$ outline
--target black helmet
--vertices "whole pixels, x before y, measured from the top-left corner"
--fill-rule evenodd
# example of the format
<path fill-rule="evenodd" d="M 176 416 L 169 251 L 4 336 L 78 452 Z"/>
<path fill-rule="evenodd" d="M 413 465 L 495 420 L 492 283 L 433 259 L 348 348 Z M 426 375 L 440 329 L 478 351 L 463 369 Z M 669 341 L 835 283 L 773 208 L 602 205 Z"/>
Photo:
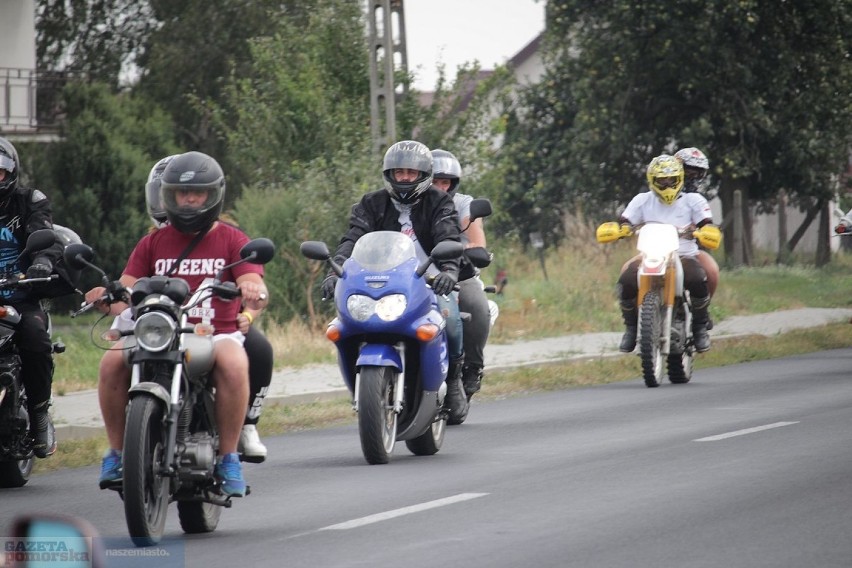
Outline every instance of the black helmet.
<path fill-rule="evenodd" d="M 436 149 L 431 151 L 433 162 L 433 179 L 448 179 L 452 181 L 447 192 L 453 197 L 458 188 L 460 180 L 462 176 L 462 170 L 459 162 L 455 156 L 448 151 L 440 149 Z"/>
<path fill-rule="evenodd" d="M 223 170 L 216 160 L 203 153 L 192 151 L 172 157 L 162 174 L 160 181 L 163 203 L 168 221 L 179 231 L 185 233 L 196 233 L 209 228 L 217 219 L 222 210 L 225 191 L 225 180 Z M 183 206 L 178 205 L 178 195 L 179 191 L 201 191 L 206 193 L 204 201 L 199 207 Z"/>
<path fill-rule="evenodd" d="M 409 204 L 417 202 L 421 194 L 431 186 L 432 180 L 432 157 L 428 147 L 419 142 L 406 140 L 393 144 L 386 152 L 383 162 L 383 174 L 385 187 L 393 199 L 405 204 Z M 416 179 L 411 182 L 397 182 L 391 173 L 396 169 L 411 169 L 420 172 Z"/>
<path fill-rule="evenodd" d="M 11 196 L 16 189 L 18 184 L 19 174 L 19 161 L 17 151 L 10 141 L 4 138 L 0 138 L 0 169 L 6 170 L 6 176 L 0 183 L 0 200 L 4 200 Z"/>
<path fill-rule="evenodd" d="M 146 205 L 148 213 L 155 225 L 159 228 L 163 226 L 167 221 L 167 217 L 162 198 L 160 179 L 166 167 L 175 155 L 171 155 L 161 159 L 154 165 L 149 174 L 145 189 Z"/>

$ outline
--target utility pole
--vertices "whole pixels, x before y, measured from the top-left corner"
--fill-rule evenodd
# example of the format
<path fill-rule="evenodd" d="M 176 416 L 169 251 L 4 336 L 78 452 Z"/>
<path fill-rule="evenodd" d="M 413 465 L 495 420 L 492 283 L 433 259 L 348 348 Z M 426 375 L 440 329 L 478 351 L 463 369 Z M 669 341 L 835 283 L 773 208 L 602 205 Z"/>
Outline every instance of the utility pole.
<path fill-rule="evenodd" d="M 408 94 L 407 83 L 403 82 L 397 83 L 397 78 L 405 78 L 408 74 L 403 0 L 367 0 L 369 27 L 370 61 L 371 129 L 375 152 L 380 155 L 390 144 L 396 141 L 396 103 Z"/>

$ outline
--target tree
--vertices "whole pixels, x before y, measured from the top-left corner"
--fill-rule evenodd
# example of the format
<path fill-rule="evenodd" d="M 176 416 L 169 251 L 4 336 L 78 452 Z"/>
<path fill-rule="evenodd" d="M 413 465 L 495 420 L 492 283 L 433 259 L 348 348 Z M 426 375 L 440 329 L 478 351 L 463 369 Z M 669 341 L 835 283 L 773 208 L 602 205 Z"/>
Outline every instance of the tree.
<path fill-rule="evenodd" d="M 170 123 L 167 116 L 148 103 L 127 94 L 114 95 L 106 84 L 85 84 L 76 82 L 68 85 L 63 93 L 63 105 L 67 113 L 60 142 L 43 145 L 30 145 L 21 155 L 27 157 L 34 185 L 44 190 L 52 201 L 55 221 L 76 231 L 84 241 L 95 248 L 99 265 L 116 278 L 125 265 L 129 252 L 151 223 L 145 212 L 144 183 L 151 168 L 157 159 L 175 152 Z"/>
<path fill-rule="evenodd" d="M 573 209 L 580 205 L 601 218 L 612 214 L 616 203 L 624 203 L 642 185 L 644 165 L 655 155 L 684 146 L 699 146 L 710 156 L 713 175 L 719 181 L 724 214 L 730 214 L 734 189 L 746 190 L 749 197 L 769 203 L 781 187 L 801 201 L 825 196 L 829 175 L 840 173 L 852 141 L 848 127 L 852 112 L 848 91 L 852 40 L 846 31 L 852 21 L 852 3 L 821 0 L 812 3 L 708 0 L 650 1 L 639 3 L 623 0 L 603 4 L 579 0 L 550 0 L 547 13 L 547 74 L 530 95 L 532 110 L 519 124 L 524 135 L 518 137 L 518 169 L 546 168 L 537 186 L 553 208 Z"/>

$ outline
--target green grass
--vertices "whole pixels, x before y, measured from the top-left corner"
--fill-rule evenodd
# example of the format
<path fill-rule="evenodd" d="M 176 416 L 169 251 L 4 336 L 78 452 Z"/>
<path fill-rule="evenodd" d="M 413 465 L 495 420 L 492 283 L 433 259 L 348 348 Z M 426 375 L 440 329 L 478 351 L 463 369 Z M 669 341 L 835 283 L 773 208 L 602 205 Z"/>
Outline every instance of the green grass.
<path fill-rule="evenodd" d="M 543 269 L 539 257 L 526 255 L 519 246 L 495 244 L 495 263 L 482 274 L 485 283 L 491 283 L 502 259 L 506 259 L 509 283 L 503 296 L 488 296 L 500 305 L 500 316 L 489 340 L 495 344 L 567 334 L 622 330 L 622 324 L 614 289 L 621 265 L 633 255 L 632 243 L 625 241 L 607 245 L 598 245 L 591 236 L 588 242 L 578 238 L 572 244 L 547 253 Z M 849 292 L 852 269 L 852 255 L 837 254 L 830 265 L 819 269 L 809 266 L 763 266 L 722 270 L 719 287 L 710 308 L 714 320 L 718 322 L 730 316 L 804 307 L 852 307 L 852 296 Z M 90 337 L 91 329 L 98 316 L 88 315 L 75 319 L 54 315 L 59 337 L 68 345 L 66 354 L 57 356 L 54 391 L 57 396 L 77 390 L 95 388 L 97 383 L 97 367 L 103 351 L 94 346 Z M 335 362 L 334 346 L 324 337 L 325 318 L 308 326 L 300 320 L 279 324 L 261 318 L 258 323 L 273 343 L 276 368 Z M 103 320 L 97 326 L 94 334 L 98 344 L 105 345 L 99 337 L 111 320 Z"/>

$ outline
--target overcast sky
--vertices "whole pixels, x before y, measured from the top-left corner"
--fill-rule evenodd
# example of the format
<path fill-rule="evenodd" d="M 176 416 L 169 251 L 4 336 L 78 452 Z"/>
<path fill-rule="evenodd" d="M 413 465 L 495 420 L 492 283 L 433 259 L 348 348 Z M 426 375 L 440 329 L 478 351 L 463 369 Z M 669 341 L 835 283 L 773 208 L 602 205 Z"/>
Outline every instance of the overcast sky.
<path fill-rule="evenodd" d="M 444 63 L 448 79 L 454 79 L 457 67 L 466 62 L 478 61 L 482 69 L 491 69 L 507 61 L 544 30 L 544 0 L 404 0 L 403 6 L 406 30 L 409 71 L 417 75 L 413 86 L 420 91 L 433 91 L 438 77 L 437 64 Z"/>

